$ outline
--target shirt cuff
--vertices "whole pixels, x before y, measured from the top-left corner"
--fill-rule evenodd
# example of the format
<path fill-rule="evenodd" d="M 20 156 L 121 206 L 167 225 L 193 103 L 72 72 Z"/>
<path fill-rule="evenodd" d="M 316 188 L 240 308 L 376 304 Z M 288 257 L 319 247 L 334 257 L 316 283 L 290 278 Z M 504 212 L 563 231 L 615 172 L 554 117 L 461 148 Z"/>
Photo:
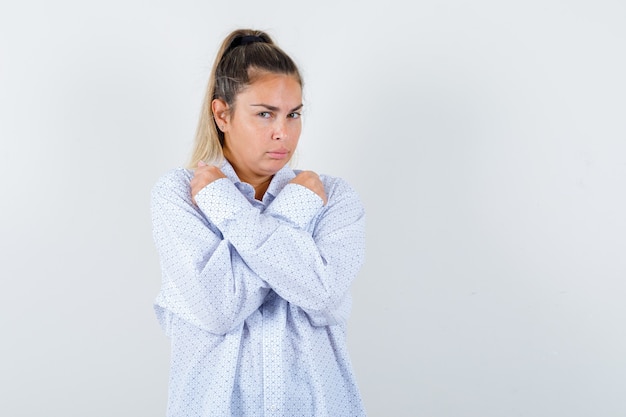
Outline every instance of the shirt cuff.
<path fill-rule="evenodd" d="M 323 206 L 323 199 L 311 190 L 299 184 L 290 183 L 286 185 L 266 210 L 266 213 L 284 220 L 296 226 L 301 229 L 305 229 L 308 224 L 315 216 Z"/>
<path fill-rule="evenodd" d="M 220 178 L 207 185 L 195 195 L 195 200 L 198 206 L 211 222 L 221 230 L 224 225 L 229 221 L 237 218 L 240 211 L 251 208 L 249 201 L 244 196 L 228 178 Z"/>

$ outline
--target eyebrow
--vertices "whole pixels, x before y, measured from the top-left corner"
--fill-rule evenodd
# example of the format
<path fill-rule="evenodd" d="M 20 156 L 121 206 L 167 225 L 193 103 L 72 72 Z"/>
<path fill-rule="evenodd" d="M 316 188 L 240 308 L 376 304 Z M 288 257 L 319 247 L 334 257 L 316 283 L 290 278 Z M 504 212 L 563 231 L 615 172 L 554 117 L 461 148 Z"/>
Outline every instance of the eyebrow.
<path fill-rule="evenodd" d="M 263 107 L 271 111 L 276 111 L 280 110 L 278 107 L 266 104 L 261 104 L 263 103 L 259 104 L 252 104 L 249 106 L 254 107 Z M 293 112 L 299 110 L 303 108 L 303 104 L 301 104 L 296 107 L 290 110 L 289 112 Z"/>

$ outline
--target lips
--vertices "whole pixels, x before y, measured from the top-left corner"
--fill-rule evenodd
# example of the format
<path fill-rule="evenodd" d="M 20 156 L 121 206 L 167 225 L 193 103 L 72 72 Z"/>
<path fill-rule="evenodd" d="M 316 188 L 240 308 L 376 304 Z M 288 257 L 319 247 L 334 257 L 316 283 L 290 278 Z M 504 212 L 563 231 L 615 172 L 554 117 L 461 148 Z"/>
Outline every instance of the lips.
<path fill-rule="evenodd" d="M 284 159 L 288 157 L 289 153 L 290 152 L 286 149 L 277 149 L 279 150 L 268 151 L 267 154 L 270 158 L 275 159 Z"/>

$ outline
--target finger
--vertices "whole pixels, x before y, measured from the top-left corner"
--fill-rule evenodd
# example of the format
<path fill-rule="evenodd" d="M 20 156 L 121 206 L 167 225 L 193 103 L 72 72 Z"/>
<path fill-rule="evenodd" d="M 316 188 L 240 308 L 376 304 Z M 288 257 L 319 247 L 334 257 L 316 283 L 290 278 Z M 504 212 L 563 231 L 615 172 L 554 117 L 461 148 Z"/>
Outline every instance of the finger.
<path fill-rule="evenodd" d="M 199 160 L 197 166 L 200 167 L 207 166 L 206 162 L 203 161 L 203 160 Z"/>

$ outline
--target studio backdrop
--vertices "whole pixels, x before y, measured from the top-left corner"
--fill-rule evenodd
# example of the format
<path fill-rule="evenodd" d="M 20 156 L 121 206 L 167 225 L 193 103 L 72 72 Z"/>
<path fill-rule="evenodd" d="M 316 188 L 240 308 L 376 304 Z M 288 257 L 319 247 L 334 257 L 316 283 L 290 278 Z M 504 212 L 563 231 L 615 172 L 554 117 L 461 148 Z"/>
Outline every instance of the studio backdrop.
<path fill-rule="evenodd" d="M 151 233 L 149 202 L 152 186 L 163 173 L 187 162 L 205 88 L 219 41 L 235 27 L 264 29 L 298 62 L 304 78 L 304 126 L 295 166 L 345 178 L 356 188 L 367 210 L 367 260 L 354 284 L 348 343 L 359 386 L 370 417 L 626 416 L 626 130 L 626 25 L 624 2 L 566 0 L 407 2 L 216 2 L 187 0 L 179 2 L 37 0 L 0 4 L 0 328 L 0 415 L 84 417 L 165 416 L 170 347 L 151 309 L 162 279 Z"/>

